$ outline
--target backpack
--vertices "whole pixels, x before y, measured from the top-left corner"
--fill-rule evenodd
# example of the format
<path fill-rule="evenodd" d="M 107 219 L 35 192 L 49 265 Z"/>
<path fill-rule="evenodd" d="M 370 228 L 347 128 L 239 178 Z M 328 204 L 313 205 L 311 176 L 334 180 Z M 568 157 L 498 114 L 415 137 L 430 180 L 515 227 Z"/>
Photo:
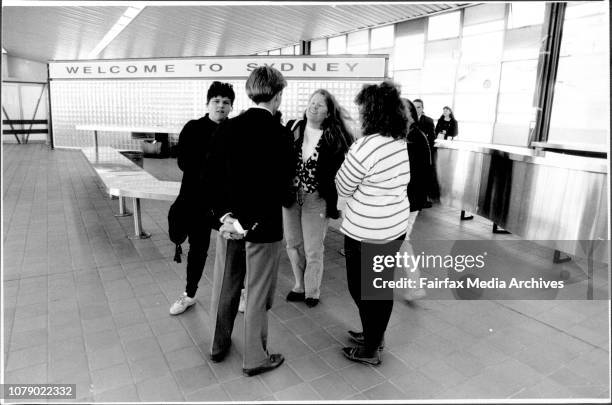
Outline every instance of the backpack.
<path fill-rule="evenodd" d="M 188 233 L 188 229 L 189 219 L 185 216 L 188 212 L 185 198 L 180 193 L 177 198 L 171 206 L 168 213 L 168 232 L 170 240 L 176 245 L 175 252 L 174 261 L 181 264 L 181 259 L 182 249 L 181 244 L 187 239 Z"/>

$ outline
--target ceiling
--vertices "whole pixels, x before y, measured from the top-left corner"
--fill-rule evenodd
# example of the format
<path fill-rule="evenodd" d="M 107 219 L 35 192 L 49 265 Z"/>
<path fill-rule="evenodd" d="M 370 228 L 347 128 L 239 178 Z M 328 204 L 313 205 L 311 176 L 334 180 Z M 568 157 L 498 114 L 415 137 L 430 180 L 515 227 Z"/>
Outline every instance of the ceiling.
<path fill-rule="evenodd" d="M 268 3 L 253 5 L 149 5 L 97 56 L 102 59 L 205 56 L 246 55 L 294 44 L 302 40 L 314 39 L 414 18 L 460 7 L 462 4 L 428 3 L 345 4 L 279 5 Z M 97 44 L 125 11 L 129 2 L 124 6 L 67 6 L 65 1 L 63 6 L 3 6 L 2 11 L 2 46 L 11 55 L 37 61 L 86 59 L 88 54 Z"/>

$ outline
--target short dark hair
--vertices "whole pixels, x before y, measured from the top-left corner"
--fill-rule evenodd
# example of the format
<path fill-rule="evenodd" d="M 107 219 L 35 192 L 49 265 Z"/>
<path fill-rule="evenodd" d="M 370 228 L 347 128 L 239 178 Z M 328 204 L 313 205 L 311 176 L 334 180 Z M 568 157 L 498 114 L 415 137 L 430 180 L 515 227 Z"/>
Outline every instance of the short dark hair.
<path fill-rule="evenodd" d="M 276 69 L 269 66 L 260 66 L 252 71 L 246 82 L 246 92 L 249 98 L 256 104 L 269 101 L 286 87 L 287 83 L 281 72 Z"/>
<path fill-rule="evenodd" d="M 377 85 L 365 85 L 355 98 L 355 102 L 360 108 L 360 112 L 363 135 L 369 135 L 377 133 L 396 139 L 406 139 L 408 130 L 407 127 L 408 122 L 407 111 L 400 97 L 400 93 L 396 85 L 391 80 L 386 80 Z"/>
<path fill-rule="evenodd" d="M 228 83 L 224 83 L 219 81 L 214 81 L 210 86 L 207 93 L 207 105 L 213 97 L 229 97 L 232 107 L 235 99 L 235 95 L 232 84 Z"/>
<path fill-rule="evenodd" d="M 417 103 L 417 102 L 421 104 L 422 107 L 424 107 L 424 103 L 423 103 L 422 99 L 416 98 L 418 99 L 414 99 L 413 102 L 413 103 Z"/>

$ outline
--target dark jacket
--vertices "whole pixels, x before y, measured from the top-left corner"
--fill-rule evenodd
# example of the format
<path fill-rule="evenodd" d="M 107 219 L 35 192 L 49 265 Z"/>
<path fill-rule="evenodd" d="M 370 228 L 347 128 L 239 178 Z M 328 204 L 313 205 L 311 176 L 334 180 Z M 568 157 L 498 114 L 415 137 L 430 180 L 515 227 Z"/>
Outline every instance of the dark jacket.
<path fill-rule="evenodd" d="M 277 118 L 272 116 L 269 111 L 258 108 L 251 108 L 238 116 L 223 122 L 213 136 L 210 156 L 207 160 L 206 179 L 207 188 L 215 190 L 211 213 L 218 227 L 220 217 L 227 213 L 232 213 L 233 217 L 239 220 L 243 228 L 249 231 L 245 239 L 250 242 L 263 243 L 280 241 L 283 237 L 282 216 L 283 199 L 287 196 L 293 177 L 292 149 L 288 133 Z"/>
<path fill-rule="evenodd" d="M 337 208 L 337 204 L 338 196 L 335 184 L 335 177 L 337 172 L 344 161 L 347 150 L 334 150 L 335 148 L 326 141 L 325 133 L 323 133 L 315 175 L 318 187 L 319 196 L 326 202 L 326 217 L 336 219 L 340 217 L 340 213 Z M 302 147 L 307 120 L 296 121 L 291 119 L 286 125 L 289 130 L 293 129 L 290 134 L 293 147 L 293 165 L 297 161 L 299 153 Z M 292 186 L 290 194 L 287 199 L 288 207 L 295 203 L 296 199 L 296 188 Z"/>
<path fill-rule="evenodd" d="M 413 125 L 410 130 L 407 137 L 410 168 L 410 181 L 408 185 L 408 196 L 410 204 L 410 211 L 418 211 L 422 209 L 427 201 L 428 191 L 431 187 L 430 183 L 432 179 L 433 173 L 431 157 L 427 138 L 418 127 Z"/>
<path fill-rule="evenodd" d="M 205 116 L 197 120 L 192 120 L 186 123 L 179 136 L 177 160 L 178 165 L 183 174 L 180 192 L 181 198 L 183 198 L 190 212 L 189 215 L 193 218 L 203 218 L 208 206 L 205 189 L 203 185 L 203 178 L 205 167 L 205 160 L 210 148 L 210 144 L 213 132 L 217 129 L 218 124 L 208 118 L 208 113 Z"/>
<path fill-rule="evenodd" d="M 433 119 L 429 117 L 424 114 L 422 114 L 417 124 L 420 130 L 424 133 L 427 138 L 429 144 L 430 150 L 433 150 L 434 144 L 436 137 Z"/>
<path fill-rule="evenodd" d="M 446 132 L 443 139 L 447 139 L 449 137 L 454 138 L 458 133 L 458 125 L 456 119 L 452 118 L 448 121 L 444 120 L 443 114 L 438 120 L 435 129 L 436 138 L 442 130 L 445 130 Z"/>

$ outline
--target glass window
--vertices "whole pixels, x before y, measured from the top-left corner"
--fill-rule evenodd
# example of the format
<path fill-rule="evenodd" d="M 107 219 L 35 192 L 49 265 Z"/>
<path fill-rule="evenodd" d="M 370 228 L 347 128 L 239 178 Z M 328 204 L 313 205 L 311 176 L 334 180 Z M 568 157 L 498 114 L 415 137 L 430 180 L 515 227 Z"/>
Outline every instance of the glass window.
<path fill-rule="evenodd" d="M 454 65 L 449 65 L 442 64 L 438 65 L 434 65 L 426 66 L 422 71 L 423 85 L 423 91 L 434 93 L 451 93 L 454 91 L 456 68 Z"/>
<path fill-rule="evenodd" d="M 412 97 L 417 98 L 421 93 L 421 81 L 422 73 L 420 69 L 415 70 L 394 71 L 393 81 L 397 84 L 401 86 L 401 93 L 402 97 L 408 97 L 408 95 L 412 95 L 409 99 L 412 99 Z"/>
<path fill-rule="evenodd" d="M 468 26 L 464 26 L 463 31 L 463 36 L 470 36 L 485 33 L 499 31 L 504 31 L 504 20 L 491 21 Z"/>
<path fill-rule="evenodd" d="M 268 55 L 268 51 L 261 51 L 263 52 L 259 52 L 256 54 L 262 56 L 264 55 Z"/>
<path fill-rule="evenodd" d="M 550 128 L 548 140 L 558 142 L 579 142 L 605 145 L 609 140 L 610 101 L 609 96 L 609 52 L 608 19 L 604 3 L 595 5 L 590 3 L 575 5 L 568 5 L 565 17 L 561 51 L 554 93 Z M 600 14 L 593 15 L 599 8 Z"/>
<path fill-rule="evenodd" d="M 294 55 L 294 47 L 292 46 L 287 47 L 281 48 L 281 55 Z"/>
<path fill-rule="evenodd" d="M 566 21 L 568 20 L 594 15 L 603 14 L 605 15 L 607 4 L 605 1 L 594 1 L 592 2 L 574 2 L 568 3 L 565 16 Z"/>
<path fill-rule="evenodd" d="M 507 60 L 538 59 L 540 48 L 542 44 L 542 26 L 540 25 L 519 29 L 515 29 L 506 31 L 504 49 L 502 59 Z"/>
<path fill-rule="evenodd" d="M 430 17 L 429 18 L 428 23 L 427 40 L 434 40 L 455 37 L 459 36 L 460 28 L 460 11 L 453 12 Z"/>
<path fill-rule="evenodd" d="M 328 39 L 328 54 L 332 55 L 335 54 L 342 54 L 346 53 L 346 35 L 342 35 L 342 36 L 333 37 Z"/>
<path fill-rule="evenodd" d="M 392 25 L 383 27 L 377 28 L 371 30 L 371 44 L 370 49 L 373 50 L 380 49 L 389 48 L 393 47 L 394 41 L 394 26 Z"/>
<path fill-rule="evenodd" d="M 401 70 L 419 68 L 423 67 L 424 55 L 424 34 L 420 34 L 416 35 L 413 35 L 401 37 L 396 37 L 395 44 L 393 55 L 395 70 Z"/>
<path fill-rule="evenodd" d="M 508 29 L 523 27 L 533 25 L 538 25 L 543 24 L 544 20 L 545 6 L 545 2 L 526 2 L 522 3 L 511 3 L 510 6 L 508 21 Z"/>
<path fill-rule="evenodd" d="M 480 93 L 497 94 L 499 83 L 499 64 L 490 64 L 486 65 L 480 64 L 472 64 L 468 65 L 462 65 L 457 73 L 456 86 L 456 93 Z M 494 116 L 490 116 L 491 120 L 494 120 Z"/>
<path fill-rule="evenodd" d="M 369 44 L 368 46 L 369 38 L 369 30 L 362 30 L 364 31 L 359 31 L 348 34 L 347 43 L 347 53 L 352 54 L 367 54 L 369 50 Z"/>
<path fill-rule="evenodd" d="M 501 59 L 503 47 L 503 32 L 491 32 L 493 33 L 482 34 L 473 36 L 463 37 L 461 45 L 462 52 L 461 63 L 487 62 L 496 61 Z"/>
<path fill-rule="evenodd" d="M 575 19 L 566 19 L 564 23 L 561 51 L 561 56 L 575 56 L 581 54 L 585 55 L 606 52 L 608 34 L 606 30 L 606 23 L 607 19 L 603 13 L 599 15 L 582 17 Z"/>
<path fill-rule="evenodd" d="M 327 54 L 327 39 L 325 38 L 323 39 L 315 40 L 311 42 L 311 54 L 314 55 L 323 55 Z"/>
<path fill-rule="evenodd" d="M 279 49 L 269 50 L 269 55 L 279 55 L 281 54 L 281 50 Z"/>
<path fill-rule="evenodd" d="M 298 44 L 296 45 L 294 45 L 294 55 L 300 55 L 301 53 L 300 49 L 300 45 Z"/>
<path fill-rule="evenodd" d="M 505 3 L 491 3 L 487 4 L 483 4 L 474 6 L 470 6 L 464 9 L 464 17 L 463 22 L 464 26 L 478 25 L 489 22 L 497 21 L 505 19 L 506 5 Z"/>

